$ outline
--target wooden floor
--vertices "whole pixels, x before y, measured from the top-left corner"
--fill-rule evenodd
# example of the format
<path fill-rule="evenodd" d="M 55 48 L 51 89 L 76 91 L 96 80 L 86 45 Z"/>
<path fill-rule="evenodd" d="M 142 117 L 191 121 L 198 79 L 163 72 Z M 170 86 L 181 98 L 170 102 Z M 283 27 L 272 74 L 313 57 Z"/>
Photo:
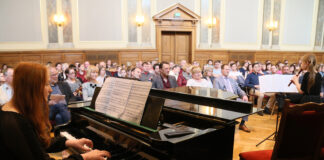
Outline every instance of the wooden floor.
<path fill-rule="evenodd" d="M 238 129 L 238 124 L 236 127 L 234 144 L 233 159 L 234 160 L 239 160 L 239 153 L 248 151 L 252 151 L 269 149 L 273 149 L 274 144 L 274 140 L 267 140 L 257 147 L 256 148 L 256 144 L 257 144 L 275 131 L 276 118 L 276 114 L 272 115 L 273 116 L 268 115 L 260 116 L 256 114 L 254 115 L 249 116 L 249 120 L 246 122 L 246 126 L 252 131 L 249 133 L 244 132 Z"/>

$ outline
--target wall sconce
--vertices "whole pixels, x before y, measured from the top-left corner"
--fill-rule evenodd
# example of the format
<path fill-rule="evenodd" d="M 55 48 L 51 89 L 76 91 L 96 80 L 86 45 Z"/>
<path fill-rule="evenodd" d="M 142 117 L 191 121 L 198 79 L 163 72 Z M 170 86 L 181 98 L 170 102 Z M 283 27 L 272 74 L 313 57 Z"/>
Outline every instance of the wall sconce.
<path fill-rule="evenodd" d="M 136 16 L 136 23 L 138 26 L 142 26 L 144 22 L 144 16 Z"/>
<path fill-rule="evenodd" d="M 53 19 L 55 23 L 56 25 L 57 23 L 57 26 L 61 27 L 64 23 L 65 22 L 65 18 L 63 14 L 56 14 L 56 16 L 55 14 Z"/>
<path fill-rule="evenodd" d="M 207 20 L 207 24 L 209 28 L 210 28 L 216 25 L 217 23 L 217 19 L 215 18 L 210 18 Z"/>
<path fill-rule="evenodd" d="M 267 27 L 269 31 L 273 31 L 277 29 L 278 27 L 278 21 L 270 21 L 267 25 Z"/>

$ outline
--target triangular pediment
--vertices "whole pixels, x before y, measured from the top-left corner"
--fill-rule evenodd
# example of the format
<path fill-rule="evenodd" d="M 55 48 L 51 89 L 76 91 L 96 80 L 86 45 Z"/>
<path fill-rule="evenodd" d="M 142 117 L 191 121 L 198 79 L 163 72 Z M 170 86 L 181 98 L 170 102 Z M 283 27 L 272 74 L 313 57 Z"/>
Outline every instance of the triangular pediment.
<path fill-rule="evenodd" d="M 154 20 L 159 20 L 157 21 L 166 20 L 181 20 L 198 21 L 200 18 L 201 17 L 189 9 L 185 7 L 179 3 L 176 4 L 168 8 L 163 10 L 159 13 L 154 16 L 153 17 Z"/>

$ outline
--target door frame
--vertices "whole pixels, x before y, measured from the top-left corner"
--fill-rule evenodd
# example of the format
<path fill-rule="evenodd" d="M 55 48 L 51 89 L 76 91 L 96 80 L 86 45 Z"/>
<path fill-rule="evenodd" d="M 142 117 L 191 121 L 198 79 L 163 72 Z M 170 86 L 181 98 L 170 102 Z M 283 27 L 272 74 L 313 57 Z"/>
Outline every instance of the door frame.
<path fill-rule="evenodd" d="M 196 42 L 196 25 L 200 18 L 200 16 L 195 13 L 182 5 L 178 3 L 162 11 L 154 16 L 153 17 L 154 23 L 155 21 L 156 31 L 156 46 L 158 54 L 159 60 L 160 63 L 162 59 L 162 31 L 177 32 L 190 32 L 191 34 L 191 40 L 190 44 L 191 48 L 189 55 L 189 63 L 193 62 L 195 58 Z M 180 17 L 174 17 L 175 12 L 181 15 Z"/>

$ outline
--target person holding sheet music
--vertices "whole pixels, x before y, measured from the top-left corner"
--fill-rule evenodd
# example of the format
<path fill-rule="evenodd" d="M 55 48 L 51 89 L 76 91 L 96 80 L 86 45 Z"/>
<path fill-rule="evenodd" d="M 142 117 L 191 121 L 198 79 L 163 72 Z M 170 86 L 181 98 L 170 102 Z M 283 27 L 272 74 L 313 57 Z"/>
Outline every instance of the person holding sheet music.
<path fill-rule="evenodd" d="M 258 96 L 257 107 L 257 109 L 261 109 L 262 104 L 264 96 L 265 95 L 269 96 L 270 98 L 264 110 L 265 113 L 269 114 L 270 112 L 270 106 L 271 108 L 274 104 L 275 100 L 275 94 L 273 93 L 264 93 L 260 92 L 259 80 L 259 76 L 263 76 L 262 75 L 260 72 L 260 66 L 258 63 L 254 63 L 252 66 L 253 68 L 253 72 L 249 74 L 248 75 L 245 81 L 245 86 L 250 88 L 250 94 Z M 263 114 L 262 112 L 258 112 L 258 115 L 263 116 Z"/>
<path fill-rule="evenodd" d="M 301 60 L 301 69 L 306 72 L 304 73 L 303 78 L 301 84 L 299 81 L 299 76 L 301 75 L 296 75 L 292 78 L 292 82 L 296 87 L 299 93 L 295 94 L 290 94 L 282 95 L 278 97 L 278 101 L 279 109 L 282 109 L 284 104 L 284 99 L 287 98 L 291 100 L 291 102 L 297 104 L 309 102 L 313 102 L 320 103 L 321 101 L 320 97 L 322 80 L 321 75 L 317 72 L 316 71 L 316 56 L 312 54 L 308 54 L 304 56 L 303 56 Z"/>
<path fill-rule="evenodd" d="M 241 89 L 236 81 L 230 77 L 229 78 L 230 68 L 227 64 L 223 64 L 221 67 L 221 71 L 222 75 L 216 78 L 213 83 L 214 88 L 224 90 L 228 92 L 232 92 L 234 94 L 238 95 L 242 100 L 247 102 L 248 100 L 248 98 L 245 92 Z M 239 126 L 239 129 L 249 133 L 250 131 L 246 126 L 244 122 L 248 120 L 248 116 L 244 117 L 243 117 L 241 122 Z"/>

